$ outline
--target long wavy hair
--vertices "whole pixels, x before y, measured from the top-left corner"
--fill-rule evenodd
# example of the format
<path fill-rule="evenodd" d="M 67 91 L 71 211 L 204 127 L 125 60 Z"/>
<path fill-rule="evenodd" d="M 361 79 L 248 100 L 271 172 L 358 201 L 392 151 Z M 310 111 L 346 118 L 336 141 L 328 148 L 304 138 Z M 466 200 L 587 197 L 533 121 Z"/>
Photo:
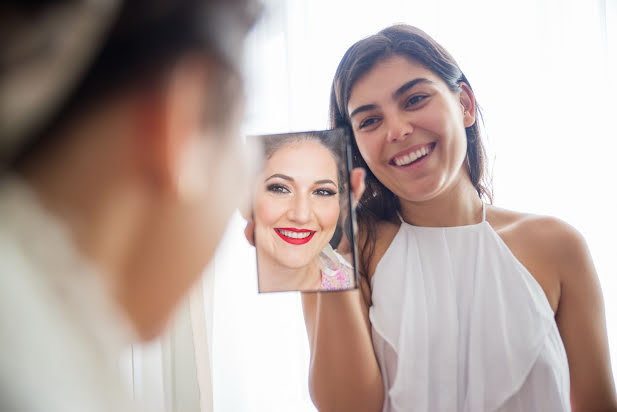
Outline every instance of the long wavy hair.
<path fill-rule="evenodd" d="M 344 55 L 336 71 L 331 90 L 330 103 L 330 126 L 334 128 L 339 127 L 347 127 L 352 130 L 351 123 L 347 108 L 352 89 L 358 80 L 370 71 L 380 62 L 394 56 L 400 56 L 414 60 L 440 77 L 453 92 L 461 90 L 460 82 L 466 83 L 471 89 L 470 83 L 454 59 L 441 45 L 420 29 L 407 25 L 395 25 L 385 29 L 352 45 Z M 360 251 L 362 271 L 360 275 L 367 277 L 366 269 L 374 253 L 376 240 L 375 226 L 378 221 L 394 221 L 400 207 L 397 197 L 374 176 L 361 155 L 354 137 L 352 141 L 352 158 L 354 167 L 363 167 L 366 171 L 366 189 L 357 206 L 357 217 L 360 230 L 365 238 Z M 479 196 L 492 203 L 491 181 L 487 170 L 485 146 L 482 142 L 478 120 L 482 119 L 480 109 L 476 103 L 476 123 L 466 128 L 467 148 L 465 164 L 472 183 Z"/>

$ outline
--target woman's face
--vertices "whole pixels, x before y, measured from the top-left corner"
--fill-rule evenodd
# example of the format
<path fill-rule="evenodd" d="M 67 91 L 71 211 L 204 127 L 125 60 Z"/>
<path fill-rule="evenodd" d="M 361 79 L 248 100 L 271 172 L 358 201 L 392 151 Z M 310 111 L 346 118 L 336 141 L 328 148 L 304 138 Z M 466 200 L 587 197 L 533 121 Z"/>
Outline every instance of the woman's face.
<path fill-rule="evenodd" d="M 193 66 L 190 61 L 188 67 L 182 67 L 170 83 L 175 89 L 169 92 L 175 99 L 168 103 L 172 114 L 165 125 L 170 125 L 170 132 L 161 132 L 171 135 L 163 152 L 165 161 L 160 161 L 163 178 L 144 184 L 148 209 L 143 215 L 144 223 L 124 269 L 126 285 L 122 288 L 122 298 L 142 338 L 150 338 L 160 333 L 175 306 L 202 274 L 205 267 L 211 261 L 231 215 L 243 195 L 249 190 L 248 177 L 250 161 L 243 154 L 239 131 L 240 101 L 227 109 L 228 118 L 217 123 L 204 121 L 204 112 L 221 99 L 216 93 L 203 93 L 205 84 L 209 90 L 216 90 L 212 83 L 216 77 L 204 80 L 200 66 Z"/>
<path fill-rule="evenodd" d="M 261 256 L 272 260 L 285 268 L 296 269 L 303 268 L 313 260 L 332 238 L 336 227 L 340 209 L 338 188 L 337 165 L 331 152 L 317 140 L 291 142 L 279 149 L 266 161 L 265 169 L 258 182 L 254 211 L 255 215 L 255 243 Z"/>
<path fill-rule="evenodd" d="M 465 113 L 470 101 L 466 89 L 459 92 L 452 92 L 441 78 L 415 61 L 399 56 L 394 56 L 379 63 L 369 72 L 358 80 L 352 90 L 347 107 L 358 147 L 367 164 L 378 180 L 400 198 L 410 201 L 424 201 L 436 197 L 467 176 L 464 164 L 467 148 L 465 127 L 473 124 L 473 114 Z"/>
<path fill-rule="evenodd" d="M 241 150 L 235 137 L 209 135 L 202 139 L 210 143 L 192 147 L 189 163 L 197 164 L 193 171 L 188 171 L 186 194 L 179 195 L 181 202 L 173 198 L 153 205 L 156 212 L 152 214 L 151 224 L 144 232 L 140 242 L 140 248 L 133 257 L 131 266 L 127 268 L 131 283 L 126 298 L 141 336 L 145 339 L 153 338 L 162 331 L 172 310 L 201 275 L 212 258 L 230 217 L 238 203 L 240 194 L 250 186 L 246 182 L 245 167 L 241 166 L 244 159 L 239 154 Z"/>

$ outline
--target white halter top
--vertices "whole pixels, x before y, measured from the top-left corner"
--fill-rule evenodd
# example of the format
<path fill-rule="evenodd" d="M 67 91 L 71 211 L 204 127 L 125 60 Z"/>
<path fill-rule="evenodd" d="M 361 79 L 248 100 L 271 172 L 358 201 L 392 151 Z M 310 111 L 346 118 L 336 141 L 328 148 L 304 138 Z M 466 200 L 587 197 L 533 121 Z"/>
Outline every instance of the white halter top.
<path fill-rule="evenodd" d="M 456 227 L 418 227 L 402 222 L 399 230 L 377 267 L 372 280 L 372 305 L 370 312 L 374 348 L 380 367 L 385 388 L 384 412 L 402 411 L 493 412 L 570 411 L 569 372 L 565 349 L 554 319 L 554 314 L 540 285 L 517 259 L 485 219 L 484 209 L 482 223 Z"/>

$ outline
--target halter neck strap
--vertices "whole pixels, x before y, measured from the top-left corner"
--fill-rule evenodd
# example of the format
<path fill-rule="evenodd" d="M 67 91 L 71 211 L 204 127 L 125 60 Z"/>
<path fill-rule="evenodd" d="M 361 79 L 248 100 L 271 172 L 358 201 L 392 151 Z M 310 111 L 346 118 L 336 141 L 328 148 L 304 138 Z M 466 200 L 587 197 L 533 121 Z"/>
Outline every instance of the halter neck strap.
<path fill-rule="evenodd" d="M 482 223 L 486 221 L 486 205 L 483 200 L 482 203 L 482 219 L 481 221 Z M 396 213 L 401 223 L 405 223 L 400 213 L 401 212 L 397 210 Z"/>
<path fill-rule="evenodd" d="M 485 222 L 486 220 L 486 209 L 484 201 L 482 201 L 482 222 Z"/>

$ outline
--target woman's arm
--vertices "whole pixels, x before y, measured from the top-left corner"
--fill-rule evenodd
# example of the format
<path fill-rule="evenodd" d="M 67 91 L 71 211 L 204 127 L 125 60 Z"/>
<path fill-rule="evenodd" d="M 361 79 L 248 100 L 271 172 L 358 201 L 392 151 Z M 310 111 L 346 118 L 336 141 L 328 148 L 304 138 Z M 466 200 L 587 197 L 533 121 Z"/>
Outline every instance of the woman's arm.
<path fill-rule="evenodd" d="M 309 386 L 312 399 L 318 409 L 323 412 L 334 411 L 381 411 L 383 403 L 383 385 L 378 364 L 373 350 L 370 323 L 368 317 L 368 304 L 361 290 L 368 291 L 366 281 L 361 279 L 361 289 L 348 291 L 319 293 L 304 293 L 302 297 L 304 313 L 311 351 Z"/>
<path fill-rule="evenodd" d="M 315 293 L 303 293 L 302 298 L 304 315 L 309 341 L 311 353 L 309 377 L 309 388 L 313 402 L 321 412 L 348 412 L 377 412 L 382 410 L 384 395 L 384 389 L 378 364 L 373 349 L 369 316 L 370 288 L 365 278 L 360 276 L 358 289 L 346 291 Z M 364 169 L 353 169 L 350 178 L 354 194 L 354 207 L 364 191 Z M 358 236 L 359 243 L 367 240 L 362 236 Z M 373 274 L 374 266 L 365 271 Z M 379 252 L 374 254 L 377 258 Z"/>
<path fill-rule="evenodd" d="M 573 411 L 617 411 L 617 403 L 608 346 L 603 300 L 599 282 L 587 245 L 580 233 L 562 222 L 553 221 L 548 230 L 554 233 L 553 239 L 557 239 L 553 248 L 555 261 L 558 268 L 561 285 L 561 294 L 556 319 L 565 347 L 569 363 L 571 388 L 571 402 Z"/>
<path fill-rule="evenodd" d="M 382 411 L 385 396 L 382 378 L 372 344 L 371 327 L 368 314 L 371 300 L 371 291 L 366 277 L 360 277 L 358 290 L 349 291 L 303 294 L 304 315 L 311 349 L 311 357 L 309 385 L 313 401 L 320 411 Z M 377 264 L 387 249 L 398 230 L 398 226 L 388 222 L 380 222 L 376 228 L 376 243 L 368 267 L 362 271 L 370 275 L 375 272 Z M 357 238 L 359 245 L 363 245 L 366 240 L 361 231 Z"/>

